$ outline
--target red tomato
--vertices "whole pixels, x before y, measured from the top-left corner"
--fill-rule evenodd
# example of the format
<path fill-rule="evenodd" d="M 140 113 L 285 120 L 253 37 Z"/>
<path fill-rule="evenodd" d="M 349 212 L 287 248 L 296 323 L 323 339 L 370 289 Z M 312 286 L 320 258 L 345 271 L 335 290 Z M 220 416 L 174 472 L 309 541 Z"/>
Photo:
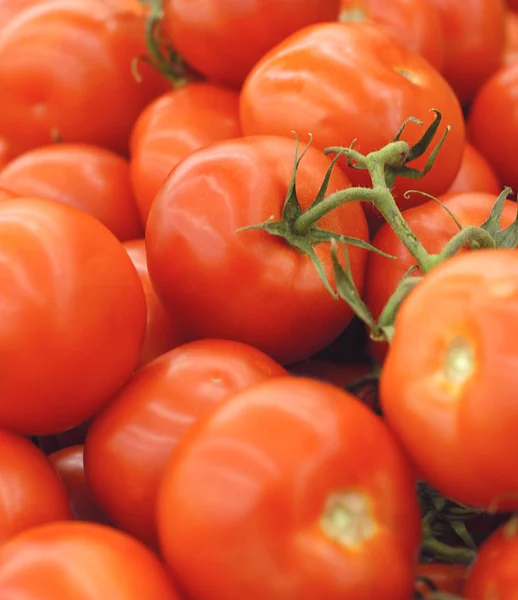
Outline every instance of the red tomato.
<path fill-rule="evenodd" d="M 156 600 L 179 600 L 180 596 L 175 591 L 169 575 L 156 557 L 140 543 L 123 533 L 103 525 L 79 522 L 65 522 L 36 527 L 0 547 L 0 597 L 4 600 L 73 600 L 141 600 L 145 598 Z"/>
<path fill-rule="evenodd" d="M 116 524 L 150 545 L 157 547 L 155 512 L 157 491 L 164 467 L 172 450 L 193 422 L 228 397 L 269 377 L 287 374 L 283 368 L 258 350 L 243 344 L 221 340 L 204 340 L 185 345 L 166 354 L 138 372 L 130 382 L 95 420 L 88 434 L 85 449 L 85 460 L 87 476 L 97 499 Z"/>
<path fill-rule="evenodd" d="M 142 236 L 143 232 L 131 186 L 128 161 L 116 154 L 100 147 L 74 144 L 54 144 L 29 151 L 10 162 L 0 173 L 0 184 L 22 196 L 35 197 L 57 201 L 77 208 L 94 216 L 122 241 Z"/>
<path fill-rule="evenodd" d="M 389 34 L 369 23 L 335 23 L 308 27 L 292 36 L 257 63 L 243 87 L 240 108 L 242 130 L 245 135 L 262 134 L 289 135 L 291 129 L 303 137 L 312 132 L 315 146 L 322 149 L 338 145 L 348 146 L 357 138 L 356 147 L 364 154 L 378 149 L 390 142 L 403 122 L 412 115 L 428 125 L 433 121 L 432 107 L 442 112 L 444 125 L 451 125 L 452 129 L 430 173 L 418 180 L 398 179 L 395 187 L 400 207 L 406 207 L 424 202 L 423 196 L 414 193 L 406 200 L 401 194 L 407 189 L 419 189 L 435 195 L 445 192 L 454 179 L 461 162 L 465 132 L 462 112 L 456 96 L 444 79 L 423 57 L 403 46 Z M 410 143 L 416 142 L 423 134 L 424 128 L 410 123 L 401 138 Z M 354 184 L 369 185 L 369 178 L 365 171 L 347 168 L 346 174 Z M 422 169 L 429 154 L 429 149 L 422 157 L 411 164 Z"/>
<path fill-rule="evenodd" d="M 167 88 L 165 80 L 148 65 L 142 64 L 138 67 L 144 83 L 137 82 L 132 71 L 132 60 L 146 52 L 144 33 L 145 16 L 127 7 L 120 1 L 107 3 L 96 0 L 46 0 L 28 8 L 14 16 L 0 32 L 0 131 L 16 153 L 49 143 L 56 134 L 64 141 L 94 144 L 122 153 L 127 153 L 129 135 L 135 119 L 147 103 Z"/>
<path fill-rule="evenodd" d="M 390 33 L 403 44 L 426 58 L 436 69 L 441 70 L 444 60 L 443 38 L 439 13 L 435 6 L 427 0 L 392 0 L 388 2 L 384 0 L 342 0 L 340 20 L 345 21 L 353 20 L 354 21 L 366 19 L 377 24 Z"/>
<path fill-rule="evenodd" d="M 16 198 L 18 196 L 15 193 L 2 187 L 0 187 L 0 201 Z"/>
<path fill-rule="evenodd" d="M 471 506 L 492 510 L 506 511 L 518 508 L 518 474 L 514 468 L 518 407 L 515 401 L 517 352 L 515 323 L 518 312 L 518 253 L 514 250 L 494 249 L 468 252 L 450 259 L 430 272 L 402 304 L 395 323 L 395 334 L 382 370 L 380 382 L 380 398 L 385 418 L 428 483 L 448 497 Z"/>
<path fill-rule="evenodd" d="M 466 141 L 461 165 L 456 177 L 448 191 L 449 193 L 466 192 L 485 192 L 493 194 L 496 196 L 501 192 L 503 187 L 500 183 L 496 174 L 493 169 L 483 156 L 473 145 Z"/>
<path fill-rule="evenodd" d="M 185 340 L 179 320 L 166 312 L 160 303 L 152 286 L 148 272 L 146 256 L 145 241 L 140 239 L 124 243 L 124 246 L 138 273 L 146 296 L 147 316 L 146 332 L 137 367 L 143 366 L 168 351 L 182 344 Z"/>
<path fill-rule="evenodd" d="M 44 455 L 33 443 L 19 435 L 0 429 L 0 536 L 0 547 L 9 539 L 23 531 L 44 523 L 69 519 L 71 515 L 65 488 Z"/>
<path fill-rule="evenodd" d="M 365 284 L 364 300 L 376 319 L 379 317 L 384 307 L 401 280 L 411 267 L 415 265 L 415 261 L 401 241 L 387 223 L 378 230 L 373 240 L 373 246 L 399 259 L 392 260 L 371 252 L 368 257 Z M 444 208 L 433 199 L 422 205 L 406 210 L 403 215 L 407 223 L 428 252 L 439 253 L 449 240 L 458 232 L 458 228 Z M 462 226 L 481 225 L 488 217 L 496 200 L 496 196 L 488 193 L 478 192 L 460 192 L 443 195 L 439 198 L 455 216 Z M 506 199 L 502 216 L 502 228 L 511 225 L 516 218 L 516 203 Z M 370 342 L 371 353 L 382 363 L 387 350 L 387 344 Z M 421 271 L 416 269 L 413 275 L 419 275 Z"/>
<path fill-rule="evenodd" d="M 267 3 L 236 0 L 202 0 L 195 3 L 190 0 L 164 0 L 163 33 L 185 60 L 203 75 L 234 87 L 239 88 L 252 67 L 265 53 L 292 33 L 310 24 L 337 20 L 341 0 L 279 0 Z"/>
<path fill-rule="evenodd" d="M 145 109 L 135 124 L 131 138 L 131 176 L 142 220 L 145 224 L 153 200 L 170 171 L 183 159 L 196 150 L 218 140 L 228 139 L 240 136 L 238 113 L 239 98 L 237 92 L 207 83 L 193 83 L 165 94 L 158 98 Z"/>
<path fill-rule="evenodd" d="M 515 64 L 518 60 L 518 13 L 512 10 L 506 10 L 505 24 L 506 28 L 505 43 L 503 62 L 506 65 Z"/>
<path fill-rule="evenodd" d="M 468 568 L 464 565 L 458 564 L 422 563 L 417 567 L 416 574 L 418 578 L 415 589 L 424 595 L 433 591 L 424 581 L 430 581 L 435 585 L 438 591 L 462 595 L 468 572 Z"/>
<path fill-rule="evenodd" d="M 49 460 L 63 482 L 67 490 L 70 506 L 74 517 L 78 520 L 95 522 L 108 524 L 109 520 L 99 507 L 92 493 L 84 472 L 83 455 L 84 445 L 77 445 L 65 448 L 49 455 Z"/>
<path fill-rule="evenodd" d="M 371 371 L 371 367 L 366 363 L 361 362 L 344 364 L 322 359 L 310 359 L 290 367 L 289 370 L 292 374 L 299 376 L 308 377 L 331 383 L 340 387 L 344 387 L 366 375 Z"/>
<path fill-rule="evenodd" d="M 150 277 L 158 296 L 166 309 L 182 321 L 190 339 L 211 338 L 233 339 L 255 346 L 284 364 L 289 364 L 313 355 L 334 340 L 351 320 L 353 314 L 346 303 L 336 301 L 324 286 L 309 258 L 276 236 L 257 230 L 235 232 L 240 228 L 280 217 L 291 176 L 296 148 L 294 139 L 258 136 L 217 143 L 196 152 L 182 162 L 169 176 L 154 201 L 147 224 L 146 241 Z M 310 148 L 301 161 L 297 176 L 297 195 L 302 208 L 307 208 L 315 198 L 331 161 L 315 148 Z M 321 220 L 319 224 L 325 229 L 366 240 L 368 235 L 365 215 L 359 202 L 344 205 Z M 362 289 L 366 252 L 352 246 L 349 251 L 352 271 L 357 286 Z M 332 171 L 328 192 L 344 189 L 351 184 L 339 168 Z M 333 275 L 328 242 L 315 247 L 330 281 Z"/>
<path fill-rule="evenodd" d="M 137 362 L 145 330 L 146 315 L 145 298 L 139 278 L 123 247 L 105 227 L 92 217 L 80 211 L 52 201 L 19 198 L 0 202 L 0 279 L 3 283 L 0 295 L 0 351 L 3 367 L 0 383 L 0 425 L 30 435 L 55 433 L 74 427 L 94 414 L 130 376 Z"/>
<path fill-rule="evenodd" d="M 15 158 L 8 143 L 4 138 L 0 137 L 0 171 L 13 159 Z M 1 9 L 1 4 L 0 7 Z"/>
<path fill-rule="evenodd" d="M 370 600 L 377 597 L 394 600 L 412 596 L 414 564 L 419 541 L 420 522 L 413 482 L 407 461 L 383 422 L 352 396 L 333 386 L 307 378 L 275 378 L 235 395 L 193 426 L 177 447 L 166 468 L 159 493 L 157 516 L 159 537 L 164 558 L 189 596 L 198 600 L 238 600 L 312 600 L 316 598 Z"/>

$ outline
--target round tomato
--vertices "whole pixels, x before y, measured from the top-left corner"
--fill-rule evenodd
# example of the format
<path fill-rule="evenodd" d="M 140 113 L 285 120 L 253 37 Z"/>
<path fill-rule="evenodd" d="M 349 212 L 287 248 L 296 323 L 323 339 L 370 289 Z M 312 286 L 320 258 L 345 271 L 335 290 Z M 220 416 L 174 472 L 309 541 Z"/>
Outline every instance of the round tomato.
<path fill-rule="evenodd" d="M 269 50 L 289 35 L 307 25 L 319 22 L 334 21 L 338 17 L 341 0 L 277 0 L 273 2 L 243 2 L 239 0 L 204 0 L 194 3 L 190 0 L 164 0 L 163 33 L 185 60 L 203 75 L 234 87 L 239 88 L 254 64 Z"/>
<path fill-rule="evenodd" d="M 232 339 L 255 346 L 285 365 L 307 358 L 326 346 L 339 335 L 352 318 L 352 312 L 345 302 L 335 300 L 324 285 L 309 257 L 280 238 L 260 230 L 236 231 L 240 228 L 280 218 L 292 174 L 296 140 L 271 136 L 258 136 L 219 142 L 196 152 L 180 163 L 167 179 L 154 201 L 147 224 L 146 241 L 150 279 L 165 309 L 181 320 L 190 339 L 209 338 Z M 296 175 L 297 196 L 302 209 L 307 208 L 316 197 L 331 160 L 311 146 L 302 159 Z M 366 240 L 368 236 L 366 220 L 360 203 L 344 204 L 320 221 L 320 227 L 337 233 Z M 366 251 L 351 246 L 349 252 L 352 273 L 357 286 L 362 289 Z M 333 276 L 329 244 L 321 243 L 315 249 L 330 282 Z M 350 183 L 338 167 L 331 174 L 328 193 L 349 187 Z"/>
<path fill-rule="evenodd" d="M 69 507 L 67 493 L 63 484 L 44 455 L 33 443 L 19 435 L 0 429 L 0 536 L 0 547 L 9 539 L 23 531 L 44 523 L 69 519 L 72 515 Z"/>
<path fill-rule="evenodd" d="M 392 0 L 388 2 L 384 0 L 342 0 L 340 21 L 349 21 L 368 20 L 377 24 L 390 33 L 403 44 L 423 56 L 438 70 L 442 69 L 444 57 L 443 41 L 439 13 L 435 6 L 427 0 Z"/>
<path fill-rule="evenodd" d="M 380 382 L 380 400 L 387 421 L 427 482 L 448 497 L 477 508 L 504 511 L 518 509 L 518 474 L 514 468 L 518 407 L 514 399 L 518 378 L 514 367 L 518 362 L 516 339 L 518 328 L 518 254 L 515 250 L 494 249 L 463 253 L 450 259 L 433 269 L 403 302 L 395 322 L 395 334 L 382 370 Z"/>
<path fill-rule="evenodd" d="M 146 310 L 144 293 L 138 276 L 122 245 L 103 225 L 85 212 L 51 201 L 18 198 L 0 203 L 0 278 L 3 284 L 0 293 L 0 351 L 3 367 L 0 383 L 0 425 L 28 435 L 56 433 L 74 427 L 94 414 L 130 376 L 137 362 L 145 330 Z"/>
<path fill-rule="evenodd" d="M 55 136 L 66 142 L 78 142 L 94 144 L 122 153 L 127 153 L 129 136 L 135 119 L 148 102 L 167 89 L 167 82 L 147 64 L 139 64 L 139 72 L 144 81 L 139 84 L 132 71 L 132 63 L 136 57 L 146 53 L 144 30 L 145 16 L 117 2 L 100 2 L 96 0 L 47 0 L 29 7 L 14 16 L 0 31 L 0 132 L 16 153 L 50 143 Z"/>
<path fill-rule="evenodd" d="M 0 173 L 0 184 L 22 196 L 35 197 L 57 201 L 77 208 L 92 215 L 100 221 L 122 241 L 142 236 L 143 232 L 130 181 L 129 164 L 125 159 L 108 150 L 94 146 L 63 143 L 37 148 L 19 156 L 7 165 Z"/>
<path fill-rule="evenodd" d="M 408 464 L 386 425 L 356 398 L 334 386 L 304 378 L 283 377 L 272 379 L 233 396 L 192 427 L 173 453 L 165 471 L 159 493 L 157 516 L 159 537 L 164 558 L 189 596 L 201 600 L 246 598 L 250 600 L 373 599 L 400 600 L 411 596 L 420 530 L 419 511 Z"/>
<path fill-rule="evenodd" d="M 468 572 L 468 568 L 464 565 L 458 564 L 426 563 L 422 563 L 417 567 L 416 572 L 417 579 L 416 583 L 415 590 L 423 594 L 426 600 L 427 595 L 436 590 L 439 591 L 462 595 Z M 433 584 L 430 587 L 429 583 Z"/>
<path fill-rule="evenodd" d="M 433 107 L 442 113 L 444 124 L 452 127 L 431 172 L 419 180 L 397 179 L 395 189 L 399 205 L 404 208 L 425 201 L 424 197 L 417 194 L 404 198 L 402 194 L 407 189 L 419 189 L 434 195 L 444 193 L 453 181 L 461 163 L 465 132 L 463 115 L 456 96 L 443 78 L 424 58 L 401 44 L 390 35 L 370 23 L 331 23 L 306 28 L 292 36 L 257 63 L 243 87 L 240 106 L 241 122 L 244 135 L 263 134 L 287 135 L 293 130 L 302 137 L 312 134 L 315 146 L 322 149 L 336 145 L 348 146 L 357 138 L 355 147 L 364 154 L 379 149 L 393 139 L 398 129 L 407 118 L 414 117 L 421 119 L 427 126 L 435 119 L 430 111 Z M 424 127 L 409 123 L 401 138 L 412 144 L 423 135 Z M 354 184 L 369 185 L 369 178 L 365 171 L 347 167 L 346 174 Z M 431 149 L 409 165 L 423 169 Z"/>
<path fill-rule="evenodd" d="M 4 600 L 15 600 L 21 598 L 28 600 L 97 600 L 101 598 L 115 600 L 141 600 L 145 598 L 156 600 L 179 600 L 180 596 L 174 589 L 171 578 L 159 561 L 152 553 L 138 542 L 125 534 L 104 525 L 80 522 L 65 522 L 39 526 L 22 534 L 0 547 L 0 597 Z"/>
<path fill-rule="evenodd" d="M 386 223 L 378 231 L 373 240 L 374 246 L 392 256 L 396 256 L 398 260 L 392 260 L 371 252 L 368 257 L 365 281 L 364 300 L 375 318 L 379 317 L 388 300 L 408 270 L 415 265 L 415 261 L 401 241 Z M 431 253 L 439 253 L 447 243 L 458 231 L 458 227 L 444 208 L 433 199 L 424 204 L 404 211 L 403 216 L 410 227 L 426 250 Z M 488 193 L 474 192 L 459 192 L 444 195 L 440 197 L 441 202 L 452 212 L 462 226 L 481 225 L 489 216 L 496 201 L 496 196 Z M 514 223 L 517 211 L 516 203 L 510 200 L 505 200 L 501 223 L 502 229 Z M 379 362 L 383 361 L 387 348 L 385 343 L 370 342 L 370 350 Z M 417 269 L 411 274 L 419 275 L 421 270 Z"/>
<path fill-rule="evenodd" d="M 269 377 L 287 374 L 283 368 L 258 350 L 240 343 L 221 340 L 204 340 L 184 345 L 166 354 L 139 371 L 95 420 L 88 434 L 85 449 L 85 458 L 87 477 L 98 501 L 116 524 L 151 546 L 157 547 L 155 519 L 155 510 L 157 491 L 166 462 L 172 450 L 190 425 L 220 402 L 241 390 Z"/>
<path fill-rule="evenodd" d="M 460 168 L 454 181 L 448 191 L 449 193 L 460 192 L 487 192 L 498 196 L 503 187 L 500 183 L 496 174 L 491 166 L 479 151 L 473 145 L 466 141 L 465 143 L 462 161 Z"/>
<path fill-rule="evenodd" d="M 207 83 L 194 83 L 179 88 L 159 97 L 144 110 L 135 124 L 131 138 L 131 176 L 142 220 L 145 224 L 154 197 L 170 172 L 180 161 L 196 150 L 218 140 L 228 139 L 240 136 L 238 112 L 239 97 L 237 92 Z"/>

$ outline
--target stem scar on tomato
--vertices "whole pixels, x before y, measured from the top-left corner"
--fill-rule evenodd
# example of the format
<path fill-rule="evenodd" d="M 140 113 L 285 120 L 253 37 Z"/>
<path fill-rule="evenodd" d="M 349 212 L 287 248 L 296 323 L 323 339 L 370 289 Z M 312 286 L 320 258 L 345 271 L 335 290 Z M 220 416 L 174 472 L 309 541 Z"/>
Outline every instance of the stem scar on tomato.
<path fill-rule="evenodd" d="M 460 387 L 470 379 L 475 370 L 475 354 L 473 346 L 466 337 L 460 336 L 456 336 L 448 345 L 444 358 L 444 374 L 447 380 L 456 386 Z"/>

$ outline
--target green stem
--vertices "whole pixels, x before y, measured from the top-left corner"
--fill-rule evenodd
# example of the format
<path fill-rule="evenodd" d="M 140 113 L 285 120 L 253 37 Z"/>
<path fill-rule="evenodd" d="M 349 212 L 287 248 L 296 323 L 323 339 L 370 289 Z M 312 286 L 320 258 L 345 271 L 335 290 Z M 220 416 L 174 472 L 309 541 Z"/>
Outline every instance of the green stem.
<path fill-rule="evenodd" d="M 443 248 L 438 257 L 439 262 L 453 256 L 463 247 L 467 244 L 475 242 L 481 248 L 495 248 L 495 242 L 493 236 L 482 228 L 474 226 L 467 226 L 452 238 Z"/>
<path fill-rule="evenodd" d="M 422 544 L 422 549 L 432 554 L 435 559 L 450 562 L 466 564 L 471 564 L 475 557 L 476 553 L 471 549 L 464 547 L 456 547 L 450 546 L 442 542 L 431 536 L 424 536 Z"/>

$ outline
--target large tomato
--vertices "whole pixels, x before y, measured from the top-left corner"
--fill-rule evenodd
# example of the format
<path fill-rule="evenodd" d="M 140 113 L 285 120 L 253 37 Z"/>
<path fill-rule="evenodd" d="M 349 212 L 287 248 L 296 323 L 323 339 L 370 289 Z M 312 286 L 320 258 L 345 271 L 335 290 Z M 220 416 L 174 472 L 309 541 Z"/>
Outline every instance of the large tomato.
<path fill-rule="evenodd" d="M 428 483 L 452 499 L 475 507 L 504 511 L 518 508 L 518 472 L 514 469 L 518 422 L 518 406 L 515 399 L 518 357 L 516 338 L 518 327 L 518 253 L 513 249 L 491 249 L 465 253 L 448 260 L 432 270 L 404 301 L 396 318 L 395 333 L 380 378 L 380 398 L 386 420 Z"/>
<path fill-rule="evenodd" d="M 242 390 L 269 377 L 287 374 L 283 368 L 258 350 L 240 343 L 221 340 L 205 340 L 184 345 L 172 351 L 140 370 L 95 420 L 88 434 L 85 449 L 85 461 L 88 480 L 98 500 L 116 524 L 152 546 L 157 547 L 155 519 L 155 510 L 157 491 L 164 467 L 172 450 L 191 424 L 221 401 Z"/>
<path fill-rule="evenodd" d="M 334 23 L 308 27 L 290 37 L 259 61 L 243 86 L 240 108 L 242 130 L 246 135 L 261 134 L 288 135 L 292 129 L 302 137 L 311 133 L 318 149 L 340 145 L 348 147 L 356 138 L 356 148 L 364 154 L 378 149 L 392 140 L 402 123 L 409 117 L 416 117 L 428 125 L 433 121 L 432 107 L 442 112 L 444 125 L 451 125 L 452 129 L 430 173 L 418 180 L 398 179 L 395 188 L 401 208 L 420 203 L 425 199 L 417 193 L 403 199 L 402 192 L 409 189 L 419 189 L 435 195 L 445 192 L 453 181 L 461 163 L 465 132 L 463 115 L 457 98 L 442 76 L 421 56 L 404 46 L 377 26 L 364 23 Z M 411 143 L 416 142 L 424 132 L 423 128 L 410 123 L 401 138 Z M 369 184 L 365 171 L 347 168 L 346 174 L 354 184 Z M 410 165 L 422 169 L 431 150 L 427 151 Z"/>
<path fill-rule="evenodd" d="M 296 145 L 293 139 L 265 136 L 256 136 L 217 143 L 196 152 L 179 164 L 167 179 L 154 201 L 147 224 L 146 237 L 149 273 L 154 287 L 165 308 L 182 321 L 190 338 L 216 338 L 233 339 L 255 346 L 285 364 L 304 359 L 326 346 L 339 335 L 352 318 L 352 313 L 345 302 L 335 300 L 323 284 L 309 257 L 276 236 L 258 230 L 236 231 L 237 229 L 280 217 L 292 174 Z M 302 159 L 296 177 L 297 195 L 302 209 L 307 208 L 316 197 L 331 160 L 311 146 Z M 359 202 L 344 205 L 321 220 L 318 224 L 325 229 L 366 240 L 368 235 L 365 215 Z M 353 278 L 361 290 L 366 252 L 352 246 L 349 251 Z M 339 168 L 335 168 L 331 175 L 328 193 L 346 188 L 351 184 Z M 331 281 L 332 269 L 328 242 L 314 247 Z"/>
<path fill-rule="evenodd" d="M 44 199 L 53 200 L 75 207 L 88 213 L 97 218 L 121 240 L 133 239 L 144 235 L 132 190 L 130 179 L 129 164 L 124 158 L 108 150 L 94 146 L 64 143 L 42 147 L 29 151 L 10 162 L 0 173 L 0 185 L 24 197 L 39 197 Z"/>
<path fill-rule="evenodd" d="M 157 516 L 159 538 L 165 560 L 189 596 L 200 600 L 256 600 L 373 599 L 400 600 L 411 596 L 420 530 L 419 513 L 409 466 L 387 427 L 359 400 L 334 386 L 304 378 L 275 378 L 237 394 L 195 424 L 179 444 L 166 468 L 159 493 Z"/>
<path fill-rule="evenodd" d="M 138 275 L 123 247 L 105 227 L 91 216 L 78 210 L 52 201 L 18 198 L 0 202 L 0 350 L 3 368 L 0 380 L 0 425 L 27 434 L 55 433 L 71 428 L 94 414 L 130 376 L 137 362 L 145 330 L 146 312 L 144 293 Z"/>
<path fill-rule="evenodd" d="M 461 166 L 452 184 L 448 190 L 448 193 L 461 192 L 486 192 L 498 195 L 503 187 L 500 183 L 496 174 L 490 164 L 478 150 L 470 143 L 466 141 L 465 143 Z"/>
<path fill-rule="evenodd" d="M 240 0 L 203 0 L 196 2 L 189 0 L 164 0 L 163 32 L 165 36 L 188 63 L 207 77 L 238 88 L 256 62 L 270 49 L 289 35 L 303 27 L 317 22 L 334 21 L 338 17 L 341 0 L 277 0 L 273 2 L 244 2 Z"/>
<path fill-rule="evenodd" d="M 145 598 L 156 600 L 180 600 L 170 577 L 156 556 L 138 542 L 125 534 L 103 525 L 80 522 L 64 522 L 35 527 L 0 547 L 0 597 L 4 600 L 91 600 L 141 600 Z"/>
<path fill-rule="evenodd" d="M 45 0 L 17 13 L 0 31 L 0 131 L 16 153 L 50 143 L 55 135 L 67 142 L 82 142 L 101 146 L 122 153 L 127 153 L 129 135 L 135 119 L 147 103 L 167 89 L 165 80 L 148 65 L 142 64 L 138 67 L 144 83 L 138 83 L 132 71 L 132 63 L 137 56 L 146 53 L 144 33 L 145 17 L 120 1 L 104 2 L 97 0 Z"/>
<path fill-rule="evenodd" d="M 44 523 L 69 519 L 72 517 L 69 507 L 67 493 L 63 484 L 44 455 L 33 443 L 19 435 L 0 429 L 0 546 L 7 540 L 23 531 Z"/>

